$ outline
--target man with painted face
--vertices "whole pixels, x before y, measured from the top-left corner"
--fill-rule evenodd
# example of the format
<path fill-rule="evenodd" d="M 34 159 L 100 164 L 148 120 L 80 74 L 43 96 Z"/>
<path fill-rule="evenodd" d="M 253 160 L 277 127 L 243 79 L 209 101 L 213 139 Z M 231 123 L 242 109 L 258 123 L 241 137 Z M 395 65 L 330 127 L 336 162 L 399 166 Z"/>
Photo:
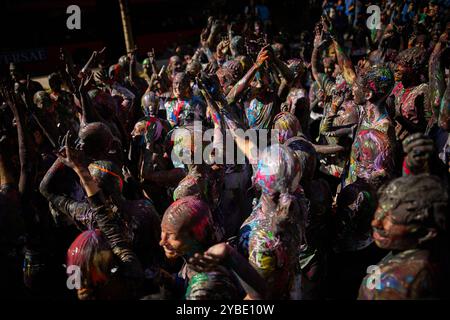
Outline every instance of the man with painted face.
<path fill-rule="evenodd" d="M 374 66 L 359 74 L 352 88 L 354 100 L 355 104 L 359 105 L 361 109 L 361 113 L 359 117 L 359 122 L 351 151 L 348 173 L 345 183 L 346 185 L 354 182 L 359 178 L 371 183 L 377 188 L 382 182 L 393 178 L 394 174 L 395 148 L 395 133 L 384 103 L 386 98 L 392 89 L 394 82 L 394 78 L 391 71 L 387 68 L 383 66 Z"/>
<path fill-rule="evenodd" d="M 363 279 L 359 293 L 359 299 L 366 300 L 418 299 L 429 299 L 444 298 L 447 282 L 445 259 L 448 252 L 448 236 L 447 232 L 448 216 L 448 194 L 438 178 L 427 174 L 402 177 L 394 180 L 379 191 L 380 195 L 379 203 L 372 223 L 374 240 L 378 247 L 392 251 L 377 264 L 375 272 Z"/>
<path fill-rule="evenodd" d="M 190 79 L 187 73 L 179 72 L 174 75 L 172 85 L 172 89 L 173 97 L 165 103 L 165 107 L 167 114 L 167 119 L 172 127 L 183 125 L 195 121 L 203 121 L 205 118 L 206 110 L 206 106 L 204 101 L 201 97 L 193 95 L 190 85 Z"/>

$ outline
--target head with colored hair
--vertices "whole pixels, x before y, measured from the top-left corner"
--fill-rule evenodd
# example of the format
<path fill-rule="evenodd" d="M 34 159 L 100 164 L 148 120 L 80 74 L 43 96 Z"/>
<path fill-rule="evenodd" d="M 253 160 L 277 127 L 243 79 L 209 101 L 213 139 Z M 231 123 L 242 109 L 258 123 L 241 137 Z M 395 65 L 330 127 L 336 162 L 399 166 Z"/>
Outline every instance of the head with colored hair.
<path fill-rule="evenodd" d="M 260 187 L 263 194 L 273 195 L 280 194 L 286 194 L 294 192 L 297 188 L 301 177 L 301 169 L 300 162 L 295 153 L 286 146 L 278 144 L 274 144 L 266 148 L 259 159 L 256 172 L 253 178 L 254 183 Z"/>
<path fill-rule="evenodd" d="M 72 243 L 67 252 L 67 273 L 70 278 L 74 277 L 75 282 L 81 280 L 80 287 L 76 288 L 79 300 L 104 299 L 115 299 L 120 298 L 124 294 L 123 290 L 117 290 L 118 281 L 118 270 L 119 262 L 112 250 L 108 242 L 99 229 L 84 231 Z"/>
<path fill-rule="evenodd" d="M 328 75 L 328 76 L 332 76 L 334 71 L 335 65 L 335 61 L 333 58 L 329 57 L 325 57 L 323 60 L 323 63 L 324 73 Z"/>
<path fill-rule="evenodd" d="M 121 67 L 126 68 L 128 67 L 130 60 L 128 56 L 124 55 L 119 58 L 118 63 Z"/>
<path fill-rule="evenodd" d="M 122 193 L 123 185 L 123 177 L 121 171 L 118 166 L 111 161 L 101 160 L 103 161 L 95 161 L 89 164 L 88 168 L 90 173 L 94 179 L 98 182 L 99 186 L 102 190 L 105 195 L 110 196 L 114 198 L 121 197 Z"/>
<path fill-rule="evenodd" d="M 380 103 L 389 95 L 393 88 L 394 84 L 394 77 L 390 69 L 386 66 L 378 65 L 380 66 L 373 66 L 366 69 L 362 72 L 358 74 L 357 78 L 352 88 L 353 95 L 355 103 L 361 105 L 369 101 L 376 103 Z"/>
<path fill-rule="evenodd" d="M 275 116 L 273 123 L 273 129 L 278 131 L 278 140 L 281 145 L 287 140 L 298 135 L 301 131 L 300 123 L 296 116 L 288 112 L 281 112 Z"/>
<path fill-rule="evenodd" d="M 202 70 L 202 66 L 201 63 L 197 60 L 192 60 L 187 64 L 186 69 L 186 73 L 190 75 L 191 78 L 193 78 L 199 75 Z"/>
<path fill-rule="evenodd" d="M 167 149 L 171 149 L 171 160 L 175 167 L 184 168 L 188 168 L 189 172 L 193 167 L 202 166 L 202 163 L 195 163 L 198 156 L 202 159 L 204 149 L 207 145 L 207 141 L 202 141 L 203 127 L 198 126 L 194 125 L 186 125 L 175 129 L 170 132 L 170 143 Z"/>
<path fill-rule="evenodd" d="M 108 93 L 102 90 L 97 89 L 93 89 L 88 92 L 88 94 L 94 107 L 100 114 L 104 119 L 111 119 L 115 113 L 117 108 L 117 104 L 113 97 Z"/>
<path fill-rule="evenodd" d="M 167 257 L 171 259 L 178 257 L 183 257 L 188 258 L 192 256 L 196 253 L 206 249 L 217 241 L 211 213 L 207 203 L 195 196 L 188 196 L 180 199 L 172 203 L 166 211 L 162 219 L 161 228 L 162 231 L 160 244 L 163 248 Z"/>
<path fill-rule="evenodd" d="M 142 63 L 143 68 L 147 69 L 151 67 L 150 59 L 149 58 L 145 58 Z"/>

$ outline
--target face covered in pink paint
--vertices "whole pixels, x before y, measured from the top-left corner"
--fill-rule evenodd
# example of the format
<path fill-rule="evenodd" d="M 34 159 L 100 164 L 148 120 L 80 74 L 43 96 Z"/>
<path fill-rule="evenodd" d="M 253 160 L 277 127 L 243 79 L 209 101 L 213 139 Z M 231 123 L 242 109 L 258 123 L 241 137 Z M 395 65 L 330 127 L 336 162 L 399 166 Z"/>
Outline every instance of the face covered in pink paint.
<path fill-rule="evenodd" d="M 423 174 L 406 176 L 394 180 L 380 190 L 380 197 L 378 206 L 372 224 L 374 242 L 381 248 L 395 250 L 405 250 L 417 248 L 436 238 L 438 234 L 446 231 L 447 216 L 448 210 L 448 195 L 439 178 L 430 175 Z"/>
<path fill-rule="evenodd" d="M 276 195 L 274 194 L 292 193 L 297 189 L 301 176 L 301 167 L 298 159 L 294 152 L 284 145 L 275 144 L 265 149 L 258 163 L 256 172 L 254 178 L 254 183 L 260 187 L 263 194 Z"/>
<path fill-rule="evenodd" d="M 175 259 L 178 257 L 183 257 L 187 259 L 191 257 L 196 253 L 206 249 L 216 242 L 212 217 L 208 205 L 202 200 L 194 196 L 189 196 L 178 200 L 171 204 L 164 214 L 161 225 L 161 237 L 160 246 L 163 247 L 166 257 L 170 259 Z"/>

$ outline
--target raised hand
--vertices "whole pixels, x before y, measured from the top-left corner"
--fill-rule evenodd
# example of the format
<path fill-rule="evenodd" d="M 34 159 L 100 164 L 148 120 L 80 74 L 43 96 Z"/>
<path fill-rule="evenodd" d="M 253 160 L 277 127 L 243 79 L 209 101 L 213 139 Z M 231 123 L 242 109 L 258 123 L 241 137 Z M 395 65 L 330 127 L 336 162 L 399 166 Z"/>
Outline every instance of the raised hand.
<path fill-rule="evenodd" d="M 219 28 L 223 25 L 221 20 L 215 20 L 212 25 L 211 28 L 211 32 L 215 32 L 218 31 Z"/>
<path fill-rule="evenodd" d="M 110 80 L 108 75 L 106 71 L 104 70 L 98 70 L 100 71 L 96 72 L 94 76 L 96 81 L 102 84 L 104 84 L 106 85 L 110 83 Z"/>
<path fill-rule="evenodd" d="M 218 44 L 216 52 L 221 55 L 225 55 L 228 52 L 229 48 L 230 41 L 228 40 L 223 40 Z"/>
<path fill-rule="evenodd" d="M 434 145 L 433 140 L 427 137 L 422 133 L 416 133 L 409 136 L 404 140 L 403 145 L 403 149 L 407 154 L 406 159 L 408 167 L 414 171 L 414 169 L 423 169 L 425 165 L 427 165 L 429 159 L 434 151 Z"/>
<path fill-rule="evenodd" d="M 80 76 L 79 92 L 86 92 L 89 87 L 91 83 L 92 79 L 94 79 L 94 73 L 92 72 L 87 73 L 81 73 Z"/>
<path fill-rule="evenodd" d="M 261 67 L 263 63 L 269 59 L 270 54 L 268 49 L 270 45 L 265 45 L 260 51 L 258 55 L 255 63 L 257 67 Z"/>
<path fill-rule="evenodd" d="M 207 43 L 209 31 L 207 28 L 206 28 L 202 30 L 200 37 L 200 42 L 202 47 L 207 47 Z"/>
<path fill-rule="evenodd" d="M 63 138 L 61 142 L 62 147 L 58 153 L 58 157 L 63 164 L 72 169 L 76 171 L 76 170 L 84 168 L 86 163 L 84 154 L 81 150 L 77 150 L 72 147 L 71 141 L 73 137 L 71 135 L 69 130 Z"/>
<path fill-rule="evenodd" d="M 225 262 L 228 257 L 229 253 L 228 248 L 228 244 L 224 243 L 220 243 L 211 247 L 205 252 L 203 254 L 197 253 L 189 259 L 189 264 L 195 271 L 200 272 L 207 272 L 212 270 L 221 264 Z"/>
<path fill-rule="evenodd" d="M 444 33 L 442 33 L 439 39 L 439 42 L 443 44 L 447 44 L 448 40 L 448 34 L 446 30 Z"/>
<path fill-rule="evenodd" d="M 324 38 L 323 33 L 323 29 L 322 24 L 317 24 L 315 28 L 315 33 L 314 42 L 313 44 L 314 48 L 319 48 L 326 44 L 328 42 L 328 38 Z"/>

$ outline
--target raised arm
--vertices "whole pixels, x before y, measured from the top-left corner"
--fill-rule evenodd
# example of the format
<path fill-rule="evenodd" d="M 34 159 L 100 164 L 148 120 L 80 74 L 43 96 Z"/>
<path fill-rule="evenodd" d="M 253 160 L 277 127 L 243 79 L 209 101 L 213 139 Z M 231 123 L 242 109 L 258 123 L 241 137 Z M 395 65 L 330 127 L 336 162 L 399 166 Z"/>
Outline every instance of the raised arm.
<path fill-rule="evenodd" d="M 236 102 L 244 91 L 245 91 L 258 70 L 268 58 L 269 54 L 267 50 L 268 46 L 264 46 L 261 50 L 254 65 L 250 69 L 242 79 L 237 82 L 235 86 L 231 89 L 226 98 L 228 103 L 228 104 L 232 104 Z"/>
<path fill-rule="evenodd" d="M 444 69 L 441 62 L 442 53 L 445 50 L 448 39 L 448 35 L 446 31 L 440 36 L 439 40 L 436 44 L 432 53 L 429 60 L 429 81 L 430 103 L 433 114 L 433 122 L 437 121 L 439 118 L 440 107 L 441 101 L 444 95 L 445 87 L 445 76 Z"/>
<path fill-rule="evenodd" d="M 343 72 L 343 74 L 344 78 L 349 85 L 353 84 L 356 78 L 356 74 L 352 63 L 350 58 L 345 54 L 341 46 L 338 41 L 334 38 L 333 39 L 333 44 L 334 44 L 337 57 L 337 59 L 339 66 Z"/>
<path fill-rule="evenodd" d="M 24 125 L 25 117 L 25 112 L 23 103 L 17 98 L 13 92 L 7 89 L 3 89 L 3 95 L 12 112 L 13 112 L 16 124 L 19 151 L 20 167 L 20 176 L 18 186 L 19 193 L 21 194 L 22 200 L 28 199 L 31 194 L 32 182 L 33 177 L 31 160 L 30 141 L 30 137 L 26 133 Z"/>
<path fill-rule="evenodd" d="M 319 54 L 321 49 L 328 41 L 327 39 L 323 39 L 323 33 L 321 29 L 321 25 L 320 24 L 316 26 L 315 31 L 315 35 L 311 60 L 311 68 L 313 79 L 319 83 L 320 85 L 320 79 L 319 75 L 318 66 Z"/>
<path fill-rule="evenodd" d="M 88 76 L 83 74 L 80 84 L 77 91 L 77 95 L 80 101 L 82 111 L 80 125 L 82 127 L 90 123 L 95 122 L 101 121 L 103 120 L 94 107 L 89 96 L 87 92 L 89 84 L 93 77 L 93 74 Z"/>
<path fill-rule="evenodd" d="M 97 224 L 99 228 L 106 237 L 111 246 L 112 250 L 120 259 L 124 267 L 124 275 L 130 278 L 141 279 L 143 275 L 142 267 L 134 252 L 131 249 L 129 244 L 122 233 L 117 220 L 112 213 L 111 205 L 105 199 L 97 183 L 91 175 L 83 158 L 82 152 L 69 147 L 69 135 L 67 134 L 64 139 L 65 145 L 64 151 L 60 152 L 59 159 L 67 166 L 73 169 L 78 176 L 88 198 L 90 205 L 94 209 Z"/>

